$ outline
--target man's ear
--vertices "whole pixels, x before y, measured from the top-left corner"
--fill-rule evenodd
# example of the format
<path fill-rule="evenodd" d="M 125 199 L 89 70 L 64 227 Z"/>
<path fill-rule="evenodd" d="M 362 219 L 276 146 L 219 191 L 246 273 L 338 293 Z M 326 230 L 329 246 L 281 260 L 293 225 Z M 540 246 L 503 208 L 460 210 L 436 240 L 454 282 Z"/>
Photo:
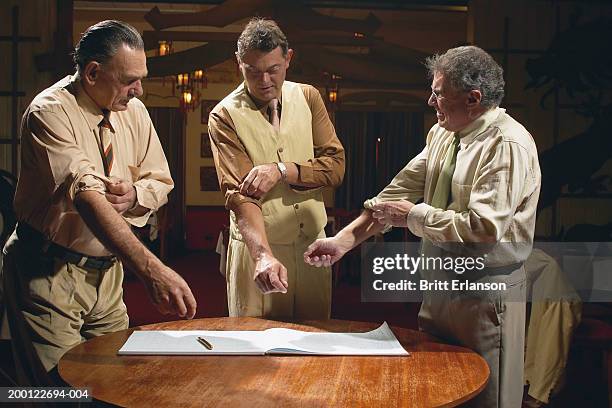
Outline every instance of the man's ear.
<path fill-rule="evenodd" d="M 100 65 L 97 61 L 91 61 L 83 68 L 82 78 L 87 84 L 91 86 L 95 85 L 95 84 L 99 77 L 101 68 Z"/>
<path fill-rule="evenodd" d="M 286 57 L 286 62 L 287 68 L 288 68 L 293 55 L 293 51 L 292 49 L 288 49 Z"/>
<path fill-rule="evenodd" d="M 468 93 L 468 97 L 467 102 L 468 107 L 474 107 L 480 105 L 480 103 L 482 99 L 482 94 L 480 90 L 472 90 Z"/>

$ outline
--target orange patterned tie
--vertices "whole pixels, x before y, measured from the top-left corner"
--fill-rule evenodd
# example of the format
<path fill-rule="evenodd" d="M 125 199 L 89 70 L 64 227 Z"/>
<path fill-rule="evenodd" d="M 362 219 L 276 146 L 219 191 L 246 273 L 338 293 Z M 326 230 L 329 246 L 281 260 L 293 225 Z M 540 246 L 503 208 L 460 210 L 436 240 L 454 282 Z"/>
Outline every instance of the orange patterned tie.
<path fill-rule="evenodd" d="M 113 161 L 113 153 L 111 131 L 112 127 L 109 120 L 110 112 L 111 111 L 105 110 L 103 111 L 104 117 L 99 125 L 100 129 L 100 142 L 105 175 L 109 177 L 112 169 Z"/>

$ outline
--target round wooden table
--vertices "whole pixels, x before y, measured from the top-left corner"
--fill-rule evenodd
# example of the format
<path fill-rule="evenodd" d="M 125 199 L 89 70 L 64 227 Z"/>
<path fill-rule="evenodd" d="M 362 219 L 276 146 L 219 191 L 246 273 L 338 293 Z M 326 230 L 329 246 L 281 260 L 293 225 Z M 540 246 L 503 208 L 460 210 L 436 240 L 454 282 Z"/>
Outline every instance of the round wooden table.
<path fill-rule="evenodd" d="M 122 406 L 221 406 L 225 407 L 320 406 L 330 407 L 379 406 L 430 407 L 457 405 L 474 397 L 486 386 L 490 370 L 483 358 L 469 349 L 440 343 L 426 334 L 412 330 L 393 327 L 393 331 L 410 356 L 381 356 L 118 356 L 117 352 L 134 329 L 117 332 L 92 339 L 76 346 L 63 356 L 59 363 L 59 374 L 72 387 L 89 387 L 95 399 Z M 308 331 L 354 332 L 366 331 L 376 328 L 378 324 L 335 320 L 306 322 L 297 324 L 251 318 L 212 318 L 161 323 L 139 327 L 135 330 L 262 330 L 273 327 L 283 327 Z"/>

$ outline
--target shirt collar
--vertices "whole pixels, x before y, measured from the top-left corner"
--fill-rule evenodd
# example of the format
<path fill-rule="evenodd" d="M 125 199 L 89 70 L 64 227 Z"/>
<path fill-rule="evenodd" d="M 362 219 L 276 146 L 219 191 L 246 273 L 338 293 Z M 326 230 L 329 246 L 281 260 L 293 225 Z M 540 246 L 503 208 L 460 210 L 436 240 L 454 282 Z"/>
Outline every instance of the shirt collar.
<path fill-rule="evenodd" d="M 76 73 L 71 78 L 68 85 L 69 89 L 74 95 L 80 109 L 90 128 L 95 131 L 99 129 L 100 123 L 104 117 L 103 112 L 85 91 Z M 116 128 L 116 119 L 115 115 L 111 113 L 109 121 L 113 130 Z"/>
<path fill-rule="evenodd" d="M 264 113 L 266 113 L 268 108 L 268 103 L 263 103 L 257 102 L 255 98 L 253 98 L 249 92 L 246 83 L 247 82 L 243 82 L 244 91 L 249 97 L 256 109 Z M 278 106 L 279 110 L 282 110 L 282 92 L 281 90 L 281 94 L 278 100 Z"/>
<path fill-rule="evenodd" d="M 467 144 L 471 143 L 474 139 L 488 128 L 497 117 L 506 110 L 502 108 L 496 107 L 486 111 L 472 122 L 468 126 L 457 133 L 458 137 L 459 137 L 462 144 Z"/>

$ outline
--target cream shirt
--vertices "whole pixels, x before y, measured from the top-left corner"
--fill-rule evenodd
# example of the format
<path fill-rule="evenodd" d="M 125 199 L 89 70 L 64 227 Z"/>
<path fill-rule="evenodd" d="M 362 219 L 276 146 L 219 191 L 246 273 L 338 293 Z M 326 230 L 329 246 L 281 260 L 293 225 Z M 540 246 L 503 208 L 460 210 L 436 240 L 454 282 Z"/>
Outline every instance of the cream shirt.
<path fill-rule="evenodd" d="M 79 192 L 91 190 L 104 194 L 106 190 L 104 170 L 100 148 L 99 124 L 103 117 L 101 110 L 83 90 L 75 76 L 68 76 L 37 95 L 24 114 L 21 127 L 21 169 L 14 202 L 18 221 L 27 223 L 42 233 L 53 242 L 91 256 L 105 256 L 111 254 L 93 235 L 82 219 L 74 206 L 74 198 Z M 162 147 L 145 106 L 137 99 L 131 99 L 126 111 L 112 112 L 110 116 L 114 159 L 111 176 L 133 182 L 137 193 L 138 204 L 151 210 L 144 215 L 136 216 L 127 211 L 123 216 L 126 221 L 135 226 L 143 226 L 152 212 L 167 202 L 167 196 L 174 186 Z"/>
<path fill-rule="evenodd" d="M 529 253 L 522 250 L 529 249 L 533 240 L 541 178 L 536 145 L 528 131 L 501 108 L 493 108 L 482 115 L 460 132 L 460 149 L 457 154 L 456 167 L 452 178 L 450 203 L 446 210 L 433 207 L 428 204 L 432 198 L 448 145 L 454 137 L 454 132 L 447 131 L 436 124 L 429 131 L 425 148 L 400 171 L 391 182 L 376 197 L 365 202 L 365 208 L 370 208 L 377 202 L 405 199 L 414 202 L 425 200 L 414 206 L 407 217 L 408 228 L 415 234 L 438 245 L 445 242 L 478 242 L 491 243 L 508 242 L 528 244 L 528 248 L 521 248 L 521 254 L 511 254 L 511 261 L 523 261 Z"/>

